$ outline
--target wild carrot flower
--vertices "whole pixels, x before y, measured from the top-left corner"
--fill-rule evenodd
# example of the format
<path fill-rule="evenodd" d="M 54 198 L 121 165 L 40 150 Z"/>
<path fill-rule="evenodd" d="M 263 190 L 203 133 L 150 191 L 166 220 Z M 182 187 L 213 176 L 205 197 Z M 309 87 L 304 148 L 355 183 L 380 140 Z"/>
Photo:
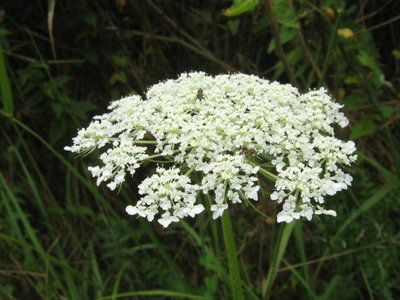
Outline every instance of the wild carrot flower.
<path fill-rule="evenodd" d="M 275 181 L 275 187 L 270 196 L 271 200 L 282 203 L 282 208 L 277 217 L 278 222 L 287 222 L 304 217 L 311 221 L 313 214 L 337 215 L 335 211 L 324 209 L 325 198 L 345 189 L 351 184 L 352 177 L 340 167 L 355 162 L 355 144 L 337 139 L 334 135 L 334 125 L 347 126 L 349 121 L 339 110 L 341 106 L 333 101 L 324 89 L 314 90 L 301 95 L 293 86 L 268 81 L 252 75 L 234 74 L 211 76 L 201 72 L 183 73 L 178 79 L 164 81 L 153 86 L 147 91 L 145 99 L 135 95 L 112 102 L 108 113 L 95 117 L 88 127 L 79 131 L 71 147 L 65 147 L 69 152 L 86 153 L 95 148 L 101 149 L 101 165 L 88 167 L 98 184 L 104 181 L 112 190 L 124 182 L 127 173 L 132 176 L 144 162 L 157 158 L 158 164 L 156 173 L 145 179 L 138 187 L 142 198 L 126 208 L 127 214 L 145 217 L 150 221 L 161 212 L 158 222 L 165 227 L 185 216 L 193 217 L 205 209 L 198 195 L 202 193 L 212 195 L 211 211 L 215 220 L 232 203 L 240 203 L 244 198 L 258 200 L 259 176 L 266 176 Z"/>

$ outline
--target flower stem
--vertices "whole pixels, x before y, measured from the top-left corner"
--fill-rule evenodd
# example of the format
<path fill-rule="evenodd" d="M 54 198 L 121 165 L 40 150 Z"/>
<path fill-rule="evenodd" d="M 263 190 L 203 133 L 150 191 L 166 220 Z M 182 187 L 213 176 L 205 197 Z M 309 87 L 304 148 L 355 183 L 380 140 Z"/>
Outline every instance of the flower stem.
<path fill-rule="evenodd" d="M 260 168 L 259 171 L 259 173 L 266 177 L 275 182 L 279 179 L 279 177 L 268 171 L 264 169 Z"/>
<path fill-rule="evenodd" d="M 270 172 L 265 169 L 261 168 L 261 165 L 249 159 L 247 159 L 247 162 L 251 165 L 255 167 L 260 167 L 259 172 L 261 174 L 265 177 L 266 177 L 271 180 L 275 182 L 280 178 L 274 174 Z"/>
<path fill-rule="evenodd" d="M 231 218 L 228 209 L 223 212 L 222 218 L 222 225 L 224 240 L 228 262 L 231 281 L 233 298 L 231 299 L 238 300 L 244 300 L 240 276 L 240 272 L 238 258 L 234 241 L 234 234 L 233 234 Z"/>
<path fill-rule="evenodd" d="M 137 140 L 133 142 L 136 144 L 157 144 L 158 142 L 159 141 L 144 140 Z"/>
<path fill-rule="evenodd" d="M 188 176 L 194 171 L 196 166 L 194 166 L 190 168 L 185 174 L 187 176 Z"/>

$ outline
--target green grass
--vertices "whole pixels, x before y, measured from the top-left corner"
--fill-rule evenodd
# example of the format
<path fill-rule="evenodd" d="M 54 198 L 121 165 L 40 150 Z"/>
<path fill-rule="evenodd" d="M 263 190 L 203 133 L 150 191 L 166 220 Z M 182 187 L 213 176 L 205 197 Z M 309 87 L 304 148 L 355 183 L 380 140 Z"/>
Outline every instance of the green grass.
<path fill-rule="evenodd" d="M 9 78 L 6 65 L 5 62 L 3 51 L 0 44 L 0 83 L 1 95 L 3 106 L 4 111 L 8 114 L 12 114 L 13 112 L 13 100 L 11 87 Z"/>

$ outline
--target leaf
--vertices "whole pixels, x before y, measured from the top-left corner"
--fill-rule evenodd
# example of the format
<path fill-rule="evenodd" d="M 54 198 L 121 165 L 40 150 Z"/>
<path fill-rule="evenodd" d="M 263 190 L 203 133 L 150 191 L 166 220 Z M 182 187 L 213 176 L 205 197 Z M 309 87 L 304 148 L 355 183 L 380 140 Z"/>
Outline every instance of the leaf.
<path fill-rule="evenodd" d="M 381 70 L 378 62 L 375 58 L 370 55 L 365 51 L 361 50 L 357 56 L 356 57 L 358 62 L 364 66 L 370 68 L 374 73 L 374 75 L 379 75 L 381 74 Z"/>
<path fill-rule="evenodd" d="M 120 67 L 125 67 L 129 64 L 128 59 L 126 56 L 117 54 L 115 54 L 111 56 L 112 59 L 115 64 Z"/>
<path fill-rule="evenodd" d="M 85 22 L 93 27 L 96 27 L 97 21 L 96 14 L 93 12 L 88 12 L 84 17 L 83 19 Z"/>
<path fill-rule="evenodd" d="M 340 103 L 342 103 L 346 95 L 346 90 L 342 88 L 339 88 L 337 91 L 337 101 Z"/>
<path fill-rule="evenodd" d="M 378 128 L 375 119 L 371 116 L 363 119 L 354 124 L 349 139 L 354 140 L 367 135 L 374 133 Z"/>
<path fill-rule="evenodd" d="M 69 127 L 70 123 L 64 118 L 65 119 L 58 120 L 52 123 L 50 127 L 49 134 L 49 140 L 51 144 L 54 144 L 59 141 L 65 136 L 65 134 Z"/>
<path fill-rule="evenodd" d="M 51 102 L 50 105 L 54 114 L 55 114 L 56 118 L 59 119 L 64 111 L 64 105 L 62 103 L 58 102 Z"/>
<path fill-rule="evenodd" d="M 114 73 L 113 73 L 109 81 L 110 84 L 113 85 L 117 83 L 118 82 L 127 83 L 127 78 L 125 72 L 121 71 L 122 72 Z"/>
<path fill-rule="evenodd" d="M 43 69 L 49 70 L 50 68 L 48 64 L 44 62 L 40 61 L 35 61 L 30 64 L 30 67 L 34 68 Z"/>
<path fill-rule="evenodd" d="M 274 4 L 275 12 L 279 25 L 280 24 L 284 26 L 296 29 L 299 29 L 300 27 L 298 20 L 298 15 L 288 0 L 273 0 Z"/>
<path fill-rule="evenodd" d="M 240 19 L 231 19 L 233 20 L 229 20 L 227 23 L 228 28 L 232 35 L 235 36 L 237 34 L 240 23 Z"/>
<path fill-rule="evenodd" d="M 353 76 L 349 75 L 351 76 L 347 76 L 344 78 L 344 82 L 346 85 L 357 84 L 360 82 L 359 78 L 357 76 Z"/>
<path fill-rule="evenodd" d="M 330 20 L 334 20 L 336 16 L 334 9 L 331 9 L 333 8 L 327 6 L 323 6 L 321 9 L 329 18 Z"/>
<path fill-rule="evenodd" d="M 282 45 L 292 40 L 296 37 L 297 33 L 297 31 L 291 28 L 285 27 L 281 27 L 280 32 L 280 40 Z M 274 40 L 271 40 L 267 50 L 267 53 L 271 53 L 275 48 L 275 44 Z"/>
<path fill-rule="evenodd" d="M 231 7 L 223 11 L 223 15 L 230 17 L 237 16 L 252 10 L 259 4 L 259 0 L 236 0 Z"/>
<path fill-rule="evenodd" d="M 350 108 L 355 107 L 359 105 L 365 104 L 367 101 L 367 97 L 364 95 L 357 93 L 353 93 L 349 95 L 344 99 L 344 104 L 346 108 Z"/>
<path fill-rule="evenodd" d="M 392 49 L 392 54 L 396 59 L 400 60 L 400 50 L 394 49 L 393 51 Z"/>
<path fill-rule="evenodd" d="M 209 299 L 213 299 L 215 297 L 213 297 L 216 292 L 218 288 L 218 279 L 216 275 L 211 275 L 213 276 L 209 276 L 205 277 L 204 281 L 207 288 L 207 290 L 206 295 L 207 295 Z"/>
<path fill-rule="evenodd" d="M 382 117 L 382 119 L 386 120 L 387 119 L 395 112 L 395 109 L 391 106 L 382 106 L 381 105 L 380 110 Z"/>
<path fill-rule="evenodd" d="M 346 39 L 350 38 L 354 36 L 354 32 L 349 28 L 339 28 L 337 31 L 338 34 L 342 37 Z"/>
<path fill-rule="evenodd" d="M 72 115 L 76 115 L 79 118 L 84 119 L 88 116 L 86 116 L 87 113 L 96 109 L 96 105 L 93 104 L 89 102 L 84 102 L 72 101 L 70 102 L 68 107 L 67 112 Z"/>
<path fill-rule="evenodd" d="M 4 28 L 0 28 L 0 37 L 3 37 L 10 34 L 10 32 Z"/>

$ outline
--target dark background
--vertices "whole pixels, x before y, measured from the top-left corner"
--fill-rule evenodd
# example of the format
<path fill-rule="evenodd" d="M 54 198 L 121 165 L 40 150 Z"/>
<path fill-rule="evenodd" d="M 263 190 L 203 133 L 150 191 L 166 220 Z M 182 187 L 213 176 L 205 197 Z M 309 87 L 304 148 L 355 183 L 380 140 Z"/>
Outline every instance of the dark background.
<path fill-rule="evenodd" d="M 337 136 L 356 141 L 359 157 L 357 163 L 349 170 L 355 179 L 352 188 L 327 200 L 339 212 L 336 218 L 326 217 L 310 222 L 298 222 L 291 237 L 271 292 L 271 299 L 395 299 L 400 297 L 399 205 L 400 169 L 399 138 L 400 1 L 365 0 L 361 1 L 306 1 L 284 0 L 260 1 L 253 9 L 228 17 L 232 1 L 122 0 L 77 1 L 4 1 L 0 7 L 0 82 L 3 107 L 0 116 L 0 299 L 96 299 L 108 296 L 112 299 L 143 299 L 144 294 L 133 294 L 139 291 L 169 290 L 151 295 L 149 299 L 176 299 L 179 292 L 197 295 L 204 299 L 232 299 L 219 221 L 215 223 L 207 213 L 163 230 L 159 225 L 126 216 L 123 207 L 137 197 L 135 187 L 145 175 L 145 170 L 126 184 L 118 194 L 96 185 L 86 171 L 97 155 L 76 159 L 62 148 L 69 145 L 78 128 L 88 125 L 92 116 L 105 112 L 109 102 L 129 94 L 144 94 L 149 86 L 167 78 L 176 78 L 180 72 L 199 70 L 214 74 L 233 72 L 252 73 L 265 78 L 295 85 L 303 92 L 324 85 L 336 100 L 344 105 L 343 110 L 350 120 L 350 126 L 337 132 Z M 265 196 L 256 205 L 270 218 L 264 218 L 243 204 L 231 207 L 246 299 L 261 299 L 261 290 L 271 264 L 281 228 L 275 221 L 277 207 Z"/>

